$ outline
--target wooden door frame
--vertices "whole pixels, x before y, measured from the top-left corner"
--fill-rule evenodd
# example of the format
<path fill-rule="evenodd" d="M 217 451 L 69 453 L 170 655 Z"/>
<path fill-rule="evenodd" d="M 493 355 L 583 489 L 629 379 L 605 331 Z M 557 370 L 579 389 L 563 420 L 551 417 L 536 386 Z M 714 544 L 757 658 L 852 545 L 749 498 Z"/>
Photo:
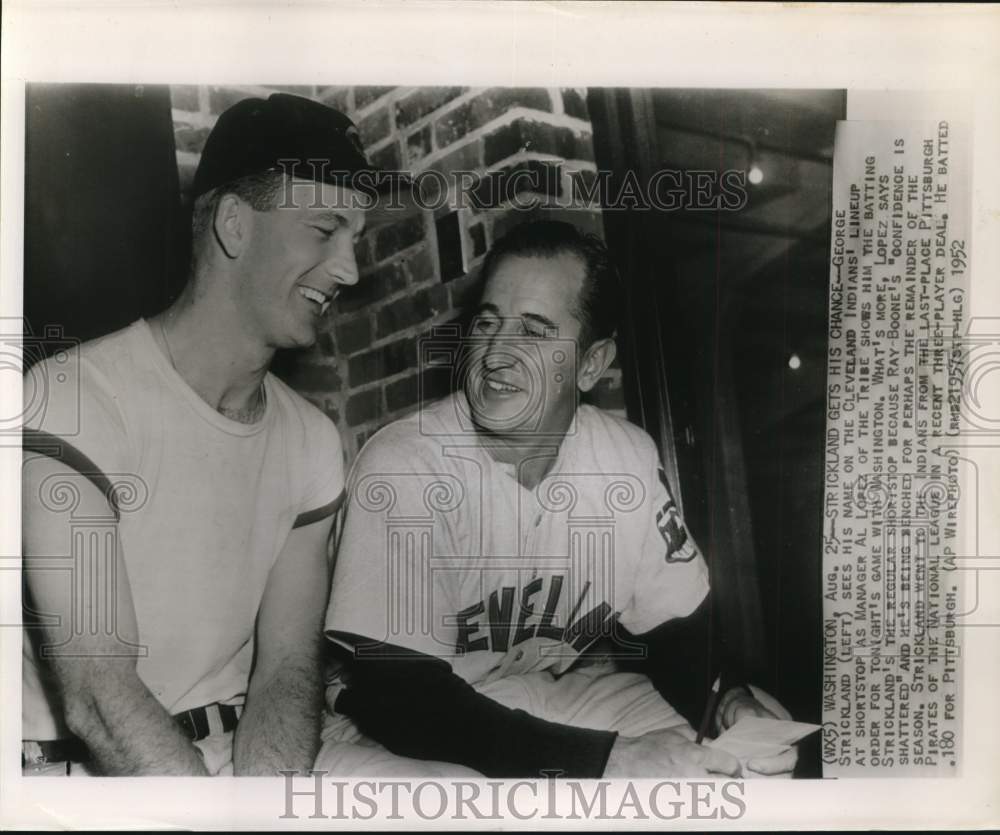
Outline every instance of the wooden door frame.
<path fill-rule="evenodd" d="M 683 382 L 676 370 L 684 358 L 671 355 L 661 323 L 668 319 L 658 307 L 662 292 L 668 299 L 677 295 L 676 278 L 651 244 L 662 236 L 663 212 L 608 207 L 605 200 L 603 219 L 606 240 L 623 279 L 622 320 L 629 325 L 618 330 L 627 415 L 657 441 L 668 482 L 683 512 L 685 497 L 690 505 L 704 505 L 707 517 L 696 528 L 712 575 L 714 620 L 725 636 L 728 645 L 750 675 L 762 675 L 767 668 L 767 653 L 737 404 L 729 360 L 732 347 L 724 321 L 715 323 L 719 336 L 711 391 L 712 402 L 702 405 L 699 416 L 688 414 L 689 425 L 670 408 Z M 618 193 L 627 171 L 633 171 L 644 184 L 660 168 L 652 90 L 591 87 L 588 97 L 598 169 L 609 172 L 606 196 Z"/>

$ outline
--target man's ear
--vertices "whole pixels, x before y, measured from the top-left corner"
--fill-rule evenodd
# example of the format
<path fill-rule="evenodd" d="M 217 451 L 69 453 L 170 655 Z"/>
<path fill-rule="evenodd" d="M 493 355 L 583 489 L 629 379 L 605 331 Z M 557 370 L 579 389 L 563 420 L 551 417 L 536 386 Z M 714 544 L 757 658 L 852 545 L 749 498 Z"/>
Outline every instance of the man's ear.
<path fill-rule="evenodd" d="M 231 258 L 237 258 L 243 251 L 249 236 L 249 226 L 251 222 L 247 206 L 234 194 L 224 194 L 218 202 L 214 216 L 213 227 L 215 236 L 226 255 Z"/>
<path fill-rule="evenodd" d="M 594 387 L 614 360 L 616 353 L 616 342 L 611 338 L 604 338 L 595 341 L 585 352 L 582 358 L 577 377 L 578 388 L 582 392 L 586 392 Z"/>

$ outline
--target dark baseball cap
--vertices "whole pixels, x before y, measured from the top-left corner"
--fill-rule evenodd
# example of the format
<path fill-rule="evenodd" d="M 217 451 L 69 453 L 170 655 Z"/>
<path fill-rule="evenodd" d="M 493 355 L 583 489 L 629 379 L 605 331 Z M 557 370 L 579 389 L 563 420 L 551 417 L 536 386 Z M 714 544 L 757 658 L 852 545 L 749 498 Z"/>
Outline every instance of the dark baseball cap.
<path fill-rule="evenodd" d="M 387 193 L 394 188 L 409 190 L 409 180 L 399 172 L 380 171 L 372 166 L 366 157 L 357 128 L 347 116 L 335 109 L 309 99 L 285 93 L 274 93 L 266 99 L 252 98 L 241 100 L 220 115 L 205 144 L 193 182 L 193 197 L 248 175 L 274 170 L 281 170 L 293 177 L 357 189 L 371 197 Z"/>

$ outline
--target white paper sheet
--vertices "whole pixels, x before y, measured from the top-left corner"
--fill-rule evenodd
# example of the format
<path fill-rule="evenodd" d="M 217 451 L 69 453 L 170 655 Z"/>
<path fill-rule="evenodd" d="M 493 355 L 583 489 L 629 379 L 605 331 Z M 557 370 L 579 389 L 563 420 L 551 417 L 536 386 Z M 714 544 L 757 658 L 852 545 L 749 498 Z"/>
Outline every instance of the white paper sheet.
<path fill-rule="evenodd" d="M 748 716 L 742 718 L 717 738 L 706 743 L 710 747 L 719 748 L 739 759 L 744 772 L 744 776 L 749 778 L 766 776 L 749 768 L 748 762 L 753 759 L 779 755 L 810 734 L 820 729 L 819 725 L 804 723 L 781 719 L 773 719 L 754 716 Z M 791 776 L 787 774 L 774 776 Z"/>

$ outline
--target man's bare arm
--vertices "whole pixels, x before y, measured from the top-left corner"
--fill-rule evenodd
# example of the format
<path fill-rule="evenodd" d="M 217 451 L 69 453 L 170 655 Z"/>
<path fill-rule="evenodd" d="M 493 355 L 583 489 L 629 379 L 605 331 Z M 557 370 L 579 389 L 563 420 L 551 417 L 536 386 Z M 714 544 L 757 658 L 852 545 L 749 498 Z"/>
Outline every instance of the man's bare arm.
<path fill-rule="evenodd" d="M 280 770 L 297 770 L 305 772 L 312 768 L 319 746 L 320 718 L 323 704 L 321 651 L 323 618 L 330 584 L 326 547 L 333 520 L 328 518 L 292 531 L 270 574 L 257 620 L 255 661 L 248 690 L 246 707 L 237 729 L 234 752 L 234 770 L 237 775 L 274 776 Z"/>
<path fill-rule="evenodd" d="M 83 476 L 56 460 L 26 455 L 23 472 L 23 544 L 26 581 L 36 612 L 56 615 L 58 620 L 44 618 L 39 641 L 59 688 L 67 727 L 88 746 L 95 769 L 106 775 L 202 775 L 207 774 L 199 752 L 138 677 L 134 647 L 139 643 L 135 611 L 116 527 L 109 547 L 108 537 L 93 537 L 93 547 L 72 567 L 72 584 L 67 571 L 51 570 L 54 555 L 69 555 L 72 534 L 66 509 L 53 509 L 42 499 L 44 490 L 51 493 L 52 478 L 69 485 L 79 493 L 76 515 L 110 521 L 114 517 L 105 495 Z"/>

